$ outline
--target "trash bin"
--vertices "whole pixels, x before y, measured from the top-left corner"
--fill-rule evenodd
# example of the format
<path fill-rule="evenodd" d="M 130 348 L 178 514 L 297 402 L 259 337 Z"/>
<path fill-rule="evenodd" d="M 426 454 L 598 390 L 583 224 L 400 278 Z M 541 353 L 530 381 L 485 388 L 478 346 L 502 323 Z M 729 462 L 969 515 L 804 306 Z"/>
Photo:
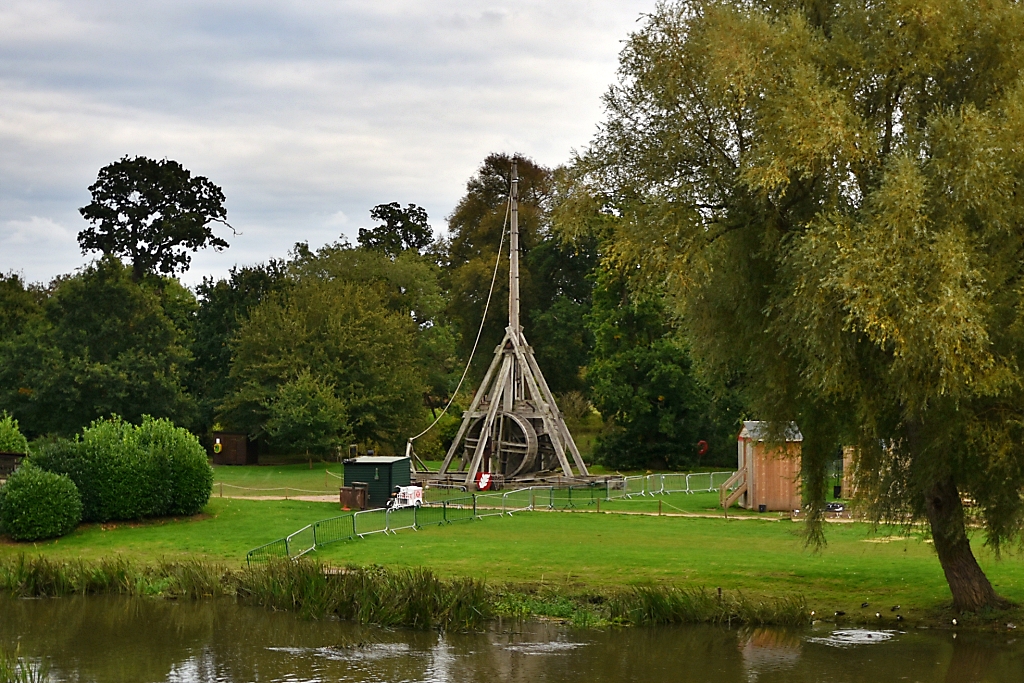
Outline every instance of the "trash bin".
<path fill-rule="evenodd" d="M 763 513 L 767 511 L 767 505 L 765 504 L 759 504 L 758 507 L 758 511 L 759 513 Z"/>
<path fill-rule="evenodd" d="M 842 499 L 842 485 L 834 485 L 833 488 L 833 497 L 836 499 Z"/>
<path fill-rule="evenodd" d="M 344 509 L 352 509 L 365 510 L 367 506 L 368 488 L 367 484 L 360 482 L 353 482 L 353 486 L 339 487 L 339 498 L 340 506 Z"/>

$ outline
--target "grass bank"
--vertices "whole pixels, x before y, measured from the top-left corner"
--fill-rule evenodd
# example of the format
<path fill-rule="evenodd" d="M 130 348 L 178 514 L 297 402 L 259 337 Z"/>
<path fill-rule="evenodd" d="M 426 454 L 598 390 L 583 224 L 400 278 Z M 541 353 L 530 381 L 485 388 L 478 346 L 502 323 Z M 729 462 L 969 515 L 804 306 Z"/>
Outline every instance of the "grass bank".
<path fill-rule="evenodd" d="M 804 548 L 800 524 L 776 517 L 749 518 L 655 517 L 604 514 L 532 512 L 371 537 L 321 548 L 315 558 L 336 566 L 384 566 L 400 572 L 426 568 L 445 581 L 473 579 L 495 587 L 495 600 L 508 614 L 518 614 L 517 600 L 531 613 L 571 620 L 586 605 L 602 605 L 600 618 L 613 620 L 621 614 L 610 607 L 615 595 L 649 589 L 705 592 L 717 598 L 717 587 L 727 596 L 740 596 L 756 605 L 800 596 L 819 616 L 844 611 L 846 620 L 893 625 L 897 612 L 912 620 L 942 623 L 951 596 L 931 546 L 921 533 L 904 537 L 860 523 L 828 525 L 829 545 L 817 554 Z M 315 520 L 340 514 L 336 504 L 293 501 L 252 501 L 213 498 L 202 515 L 189 519 L 164 519 L 106 525 L 85 525 L 60 540 L 29 545 L 0 540 L 0 562 L 25 554 L 63 561 L 104 561 L 121 555 L 148 566 L 196 560 L 236 569 L 242 565 L 247 550 L 294 531 Z M 1024 604 L 1024 565 L 1018 555 L 1006 555 L 1001 561 L 975 542 L 978 559 L 1000 594 Z M 700 495 L 667 497 L 699 512 Z"/>
<path fill-rule="evenodd" d="M 280 561 L 245 569 L 231 569 L 220 564 L 197 560 L 140 564 L 120 556 L 92 562 L 21 556 L 0 561 L 0 590 L 22 597 L 53 597 L 106 594 L 192 599 L 233 596 L 245 603 L 277 610 L 292 610 L 307 618 L 320 619 L 330 616 L 373 625 L 472 630 L 496 616 L 519 618 L 546 616 L 565 619 L 579 626 L 687 623 L 734 623 L 793 626 L 809 623 L 810 613 L 801 599 L 753 600 L 739 594 L 714 594 L 707 591 L 649 586 L 616 591 L 606 595 L 590 594 L 563 595 L 505 586 L 495 587 L 475 578 L 441 578 L 426 568 L 388 569 L 381 567 L 337 567 L 314 560 Z"/>
<path fill-rule="evenodd" d="M 77 559 L 98 560 L 122 554 L 144 563 L 189 558 L 223 562 L 232 566 L 240 566 L 249 549 L 291 533 L 312 521 L 340 514 L 336 503 L 323 503 L 288 500 L 264 501 L 212 498 L 201 514 L 190 518 L 161 518 L 132 522 L 116 522 L 105 524 L 83 524 L 70 534 L 59 539 L 34 543 L 16 543 L 0 536 L 0 559 L 25 553 L 58 559 Z"/>

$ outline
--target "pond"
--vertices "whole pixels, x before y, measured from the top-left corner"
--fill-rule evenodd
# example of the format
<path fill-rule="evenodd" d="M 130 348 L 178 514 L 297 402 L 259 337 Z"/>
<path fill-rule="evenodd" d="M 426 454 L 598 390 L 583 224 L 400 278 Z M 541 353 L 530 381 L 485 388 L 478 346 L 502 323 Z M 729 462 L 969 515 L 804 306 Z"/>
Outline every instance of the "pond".
<path fill-rule="evenodd" d="M 306 621 L 293 614 L 240 606 L 230 599 L 192 602 L 104 597 L 23 600 L 4 597 L 0 599 L 0 646 L 36 661 L 44 657 L 51 666 L 51 680 L 84 683 L 334 681 L 572 682 L 639 681 L 646 683 L 818 682 L 882 683 L 892 681 L 960 683 L 973 682 L 1018 683 L 1024 679 L 1024 638 L 1011 631 L 998 634 L 956 633 L 950 630 L 873 630 L 819 626 L 798 631 L 770 629 L 729 629 L 703 626 L 582 630 L 547 622 L 494 622 L 485 633 L 459 634 L 377 629 L 334 621 Z"/>

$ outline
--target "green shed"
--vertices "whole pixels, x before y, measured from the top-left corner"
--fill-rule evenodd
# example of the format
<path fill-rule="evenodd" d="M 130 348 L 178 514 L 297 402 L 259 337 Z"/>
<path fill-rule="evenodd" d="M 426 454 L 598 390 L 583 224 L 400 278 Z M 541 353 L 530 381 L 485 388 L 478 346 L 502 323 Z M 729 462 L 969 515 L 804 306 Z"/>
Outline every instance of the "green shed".
<path fill-rule="evenodd" d="M 367 484 L 369 496 L 368 507 L 384 507 L 395 486 L 409 486 L 411 479 L 411 462 L 408 456 L 365 456 L 344 460 L 344 483 L 347 488 L 358 482 Z"/>

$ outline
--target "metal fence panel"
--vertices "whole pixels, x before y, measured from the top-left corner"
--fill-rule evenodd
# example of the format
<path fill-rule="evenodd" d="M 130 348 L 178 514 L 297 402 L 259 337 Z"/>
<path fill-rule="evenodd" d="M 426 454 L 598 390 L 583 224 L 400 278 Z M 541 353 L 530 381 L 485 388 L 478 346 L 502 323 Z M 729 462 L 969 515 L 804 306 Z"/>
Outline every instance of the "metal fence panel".
<path fill-rule="evenodd" d="M 734 472 L 711 472 L 711 490 L 713 491 L 719 488 L 730 478 L 736 473 Z"/>
<path fill-rule="evenodd" d="M 707 492 L 712 490 L 712 480 L 711 473 L 693 473 L 686 476 L 687 493 Z"/>
<path fill-rule="evenodd" d="M 504 494 L 499 492 L 485 494 L 475 494 L 476 506 L 476 517 L 480 518 L 488 516 L 502 515 L 504 511 L 503 505 L 504 501 Z"/>
<path fill-rule="evenodd" d="M 661 494 L 663 492 L 664 480 L 663 482 L 664 475 L 660 474 L 647 475 L 646 488 L 646 492 L 651 495 Z"/>
<path fill-rule="evenodd" d="M 446 501 L 439 502 L 426 502 L 418 508 L 416 519 L 417 528 L 421 528 L 433 525 L 442 525 L 446 522 L 445 513 Z"/>
<path fill-rule="evenodd" d="M 375 509 L 358 512 L 353 514 L 353 519 L 354 533 L 360 537 L 376 533 L 382 533 L 387 531 L 387 511 L 383 509 Z"/>
<path fill-rule="evenodd" d="M 563 488 L 552 488 L 549 499 L 550 503 L 552 509 L 568 509 L 574 507 L 573 494 L 574 487 L 570 487 Z"/>
<path fill-rule="evenodd" d="M 417 507 L 411 506 L 392 509 L 386 511 L 386 522 L 388 531 L 393 532 L 403 529 L 412 529 L 416 528 L 417 522 Z"/>
<path fill-rule="evenodd" d="M 288 558 L 287 542 L 285 538 L 281 538 L 253 549 L 248 552 L 246 556 L 247 566 L 252 566 L 259 563 L 265 563 L 276 558 Z"/>
<path fill-rule="evenodd" d="M 286 537 L 286 542 L 288 557 L 294 559 L 302 556 L 314 550 L 316 546 L 312 523 L 295 532 Z"/>
<path fill-rule="evenodd" d="M 313 524 L 314 540 L 316 546 L 321 546 L 340 541 L 352 539 L 355 536 L 353 514 L 348 514 L 340 516 L 317 521 Z"/>
<path fill-rule="evenodd" d="M 620 498 L 626 496 L 626 483 L 625 479 L 608 479 L 606 482 L 606 486 L 607 492 L 606 499 L 611 500 L 615 498 Z"/>
<path fill-rule="evenodd" d="M 438 502 L 454 498 L 466 497 L 467 491 L 466 486 L 458 485 L 432 484 L 424 488 L 424 502 Z"/>
<path fill-rule="evenodd" d="M 450 499 L 444 502 L 444 520 L 449 523 L 474 519 L 476 514 L 475 499 L 474 494 L 466 497 Z"/>
<path fill-rule="evenodd" d="M 575 508 L 595 505 L 597 501 L 604 494 L 604 489 L 593 485 L 578 485 L 569 487 L 569 494 L 572 505 Z"/>
<path fill-rule="evenodd" d="M 625 477 L 624 480 L 625 491 L 624 495 L 627 497 L 631 497 L 637 495 L 641 496 L 645 494 L 646 486 L 646 477 L 642 475 L 638 476 Z"/>
<path fill-rule="evenodd" d="M 688 491 L 687 484 L 687 475 L 679 473 L 662 474 L 662 487 L 661 492 L 665 494 Z"/>

